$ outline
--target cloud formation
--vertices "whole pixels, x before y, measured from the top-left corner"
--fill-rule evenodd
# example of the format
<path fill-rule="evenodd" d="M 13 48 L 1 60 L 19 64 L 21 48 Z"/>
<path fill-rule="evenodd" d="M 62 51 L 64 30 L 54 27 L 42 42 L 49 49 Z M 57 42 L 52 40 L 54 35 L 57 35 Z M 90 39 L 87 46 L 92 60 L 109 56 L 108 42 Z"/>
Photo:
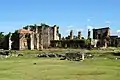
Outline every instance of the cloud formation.
<path fill-rule="evenodd" d="M 117 30 L 117 33 L 120 33 L 120 30 Z"/>

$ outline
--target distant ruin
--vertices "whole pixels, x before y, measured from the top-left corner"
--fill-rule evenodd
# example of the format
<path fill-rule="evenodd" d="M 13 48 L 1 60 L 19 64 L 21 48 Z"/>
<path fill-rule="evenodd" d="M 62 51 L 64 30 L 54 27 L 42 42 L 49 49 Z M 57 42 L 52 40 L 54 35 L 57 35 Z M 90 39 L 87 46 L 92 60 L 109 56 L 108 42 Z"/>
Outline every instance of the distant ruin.
<path fill-rule="evenodd" d="M 50 26 L 45 24 L 40 24 L 42 25 L 28 25 L 24 27 L 21 29 L 17 30 L 13 33 L 10 33 L 7 35 L 1 40 L 0 41 L 0 47 L 1 49 L 10 50 L 40 50 L 47 49 L 52 47 L 53 48 L 87 48 L 91 46 L 99 48 L 99 47 L 103 47 L 107 48 L 108 46 L 112 46 L 116 47 L 120 46 L 120 38 L 117 36 L 111 36 L 110 33 L 110 28 L 108 27 L 96 29 L 93 29 L 93 39 L 89 36 L 91 36 L 91 32 L 88 28 L 88 35 L 86 40 L 82 35 L 81 31 L 78 31 L 78 35 L 77 36 L 75 35 L 74 34 L 73 30 L 71 30 L 68 36 L 64 37 L 63 38 L 59 32 L 59 26 L 55 25 L 54 26 Z"/>
<path fill-rule="evenodd" d="M 22 29 L 16 30 L 12 35 L 10 38 L 12 39 L 10 41 L 10 39 L 6 41 L 9 41 L 9 45 L 10 45 L 12 46 L 7 46 L 6 45 L 7 49 L 18 50 L 23 50 L 27 49 L 34 50 L 34 49 L 38 50 L 42 50 L 44 48 L 48 48 L 50 44 L 50 40 L 59 40 L 60 38 L 59 29 L 58 31 L 59 27 L 55 25 L 53 26 L 52 27 L 45 24 L 41 24 L 40 26 L 36 25 L 32 25 L 26 26 Z"/>
<path fill-rule="evenodd" d="M 93 29 L 93 39 L 95 40 L 95 44 L 94 47 L 105 47 L 106 48 L 109 43 L 110 35 L 110 28 L 108 27 L 105 28 Z"/>

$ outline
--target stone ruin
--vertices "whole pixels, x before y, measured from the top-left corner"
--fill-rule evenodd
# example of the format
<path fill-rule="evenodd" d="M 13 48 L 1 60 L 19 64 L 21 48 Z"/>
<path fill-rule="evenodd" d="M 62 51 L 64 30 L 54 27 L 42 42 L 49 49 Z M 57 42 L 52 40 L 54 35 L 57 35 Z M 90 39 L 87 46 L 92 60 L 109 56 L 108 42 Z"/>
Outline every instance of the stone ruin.
<path fill-rule="evenodd" d="M 110 36 L 110 28 L 108 27 L 105 28 L 93 29 L 93 35 L 94 43 L 94 47 L 103 47 L 107 48 L 109 42 Z"/>
<path fill-rule="evenodd" d="M 90 53 L 76 52 L 77 53 L 70 52 L 66 52 L 68 53 L 60 53 L 62 54 L 58 53 L 46 53 L 38 54 L 38 56 L 36 57 L 43 58 L 60 58 L 60 60 L 64 60 L 77 61 L 82 61 L 86 58 L 93 58 L 93 56 L 95 56 Z"/>
<path fill-rule="evenodd" d="M 8 39 L 5 38 L 2 43 L 0 42 L 1 44 L 0 45 L 4 44 L 6 43 L 5 47 L 2 46 L 1 48 L 9 50 L 28 50 L 26 49 L 32 50 L 36 49 L 37 50 L 42 50 L 43 48 L 47 49 L 45 48 L 49 48 L 50 44 L 50 41 L 53 40 L 57 40 L 61 39 L 60 36 L 61 38 L 61 34 L 59 32 L 59 27 L 55 25 L 53 26 L 52 27 L 45 24 L 40 24 L 42 25 L 31 25 L 23 27 L 23 29 L 16 30 L 15 32 L 9 35 L 10 36 L 6 38 Z M 8 43 L 5 42 L 7 41 Z"/>
<path fill-rule="evenodd" d="M 41 50 L 51 48 L 51 47 L 56 48 L 88 48 L 88 46 L 89 46 L 91 50 L 91 46 L 98 47 L 96 48 L 102 47 L 107 48 L 109 46 L 116 46 L 114 47 L 120 46 L 120 38 L 115 36 L 110 36 L 110 28 L 108 27 L 96 29 L 93 29 L 93 41 L 91 41 L 91 32 L 88 28 L 88 32 L 87 41 L 89 38 L 90 43 L 86 45 L 86 39 L 83 39 L 82 34 L 81 36 L 81 31 L 79 31 L 77 36 L 74 36 L 73 30 L 71 30 L 69 35 L 67 37 L 63 38 L 61 38 L 61 34 L 59 32 L 59 27 L 55 25 L 51 27 L 51 26 L 44 24 L 40 24 L 42 25 L 30 25 L 23 27 L 23 29 L 16 30 L 15 32 L 6 36 L 0 42 L 0 48 L 7 50 Z"/>

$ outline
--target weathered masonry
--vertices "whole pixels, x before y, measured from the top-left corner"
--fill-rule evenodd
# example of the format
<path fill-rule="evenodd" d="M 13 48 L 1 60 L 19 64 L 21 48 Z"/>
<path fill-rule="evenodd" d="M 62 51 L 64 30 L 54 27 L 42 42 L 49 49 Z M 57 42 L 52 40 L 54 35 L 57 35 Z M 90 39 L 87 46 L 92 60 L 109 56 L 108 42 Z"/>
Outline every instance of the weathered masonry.
<path fill-rule="evenodd" d="M 108 27 L 105 28 L 93 29 L 93 38 L 95 43 L 94 47 L 107 47 L 109 42 L 110 36 L 110 28 Z"/>
<path fill-rule="evenodd" d="M 51 47 L 58 48 L 85 48 L 85 40 L 80 37 L 82 37 L 81 32 L 82 31 L 79 31 L 77 36 L 74 35 L 73 31 L 72 29 L 67 37 L 64 38 L 66 39 L 55 40 L 51 40 Z"/>
<path fill-rule="evenodd" d="M 44 48 L 48 48 L 50 45 L 50 40 L 59 40 L 61 36 L 61 34 L 59 34 L 59 27 L 55 25 L 51 27 L 45 24 L 41 24 L 40 26 L 36 25 L 33 25 L 27 26 L 22 29 L 17 30 L 13 35 L 11 41 L 12 39 L 11 47 L 12 45 L 12 49 L 23 50 L 28 49 L 33 50 L 35 49 L 40 50 Z"/>

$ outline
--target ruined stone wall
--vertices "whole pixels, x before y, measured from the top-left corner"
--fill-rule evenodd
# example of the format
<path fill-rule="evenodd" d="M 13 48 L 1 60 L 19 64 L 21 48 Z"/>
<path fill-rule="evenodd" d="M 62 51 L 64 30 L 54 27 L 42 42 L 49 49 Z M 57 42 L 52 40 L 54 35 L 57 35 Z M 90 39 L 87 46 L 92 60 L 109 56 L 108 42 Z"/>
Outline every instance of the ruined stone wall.
<path fill-rule="evenodd" d="M 117 44 L 116 42 L 117 47 L 120 47 L 120 38 L 115 39 L 117 40 Z"/>
<path fill-rule="evenodd" d="M 48 27 L 44 27 L 43 32 L 43 46 L 44 48 L 48 48 L 50 44 L 50 28 Z"/>
<path fill-rule="evenodd" d="M 35 49 L 40 50 L 42 48 L 48 48 L 50 45 L 50 40 L 59 40 L 59 36 L 60 36 L 59 32 L 59 28 L 56 26 L 51 27 L 47 25 L 43 24 L 41 26 L 33 25 L 28 26 L 24 27 L 24 29 L 17 30 L 17 32 L 13 39 L 11 40 L 13 41 L 12 46 L 13 49 L 17 49 L 22 50 L 29 49 L 33 50 Z M 15 39 L 16 34 L 17 36 Z M 28 35 L 29 33 L 29 37 Z"/>
<path fill-rule="evenodd" d="M 44 26 L 39 29 L 40 37 L 39 36 L 40 40 L 40 44 L 42 44 L 44 48 L 46 48 L 50 47 L 50 41 L 53 40 L 59 40 L 59 34 L 58 27 L 56 26 L 50 27 L 46 27 Z"/>
<path fill-rule="evenodd" d="M 19 37 L 20 35 L 19 44 L 19 50 L 23 50 L 28 49 L 28 45 L 27 41 L 26 36 L 25 34 L 20 34 Z"/>
<path fill-rule="evenodd" d="M 107 26 L 107 28 L 93 29 L 93 39 L 95 40 L 99 40 L 99 46 L 100 46 L 103 47 L 101 46 L 107 47 L 107 45 L 109 42 L 110 30 Z"/>
<path fill-rule="evenodd" d="M 51 46 L 53 47 L 66 48 L 85 48 L 85 40 L 52 40 L 51 43 L 52 43 Z"/>
<path fill-rule="evenodd" d="M 110 36 L 109 46 L 113 47 L 117 46 L 116 41 L 117 43 L 118 36 Z"/>
<path fill-rule="evenodd" d="M 54 40 L 54 27 L 50 27 L 50 40 Z"/>
<path fill-rule="evenodd" d="M 93 29 L 93 39 L 100 39 L 105 38 L 110 36 L 110 29 L 108 28 L 103 28 L 99 29 Z"/>

